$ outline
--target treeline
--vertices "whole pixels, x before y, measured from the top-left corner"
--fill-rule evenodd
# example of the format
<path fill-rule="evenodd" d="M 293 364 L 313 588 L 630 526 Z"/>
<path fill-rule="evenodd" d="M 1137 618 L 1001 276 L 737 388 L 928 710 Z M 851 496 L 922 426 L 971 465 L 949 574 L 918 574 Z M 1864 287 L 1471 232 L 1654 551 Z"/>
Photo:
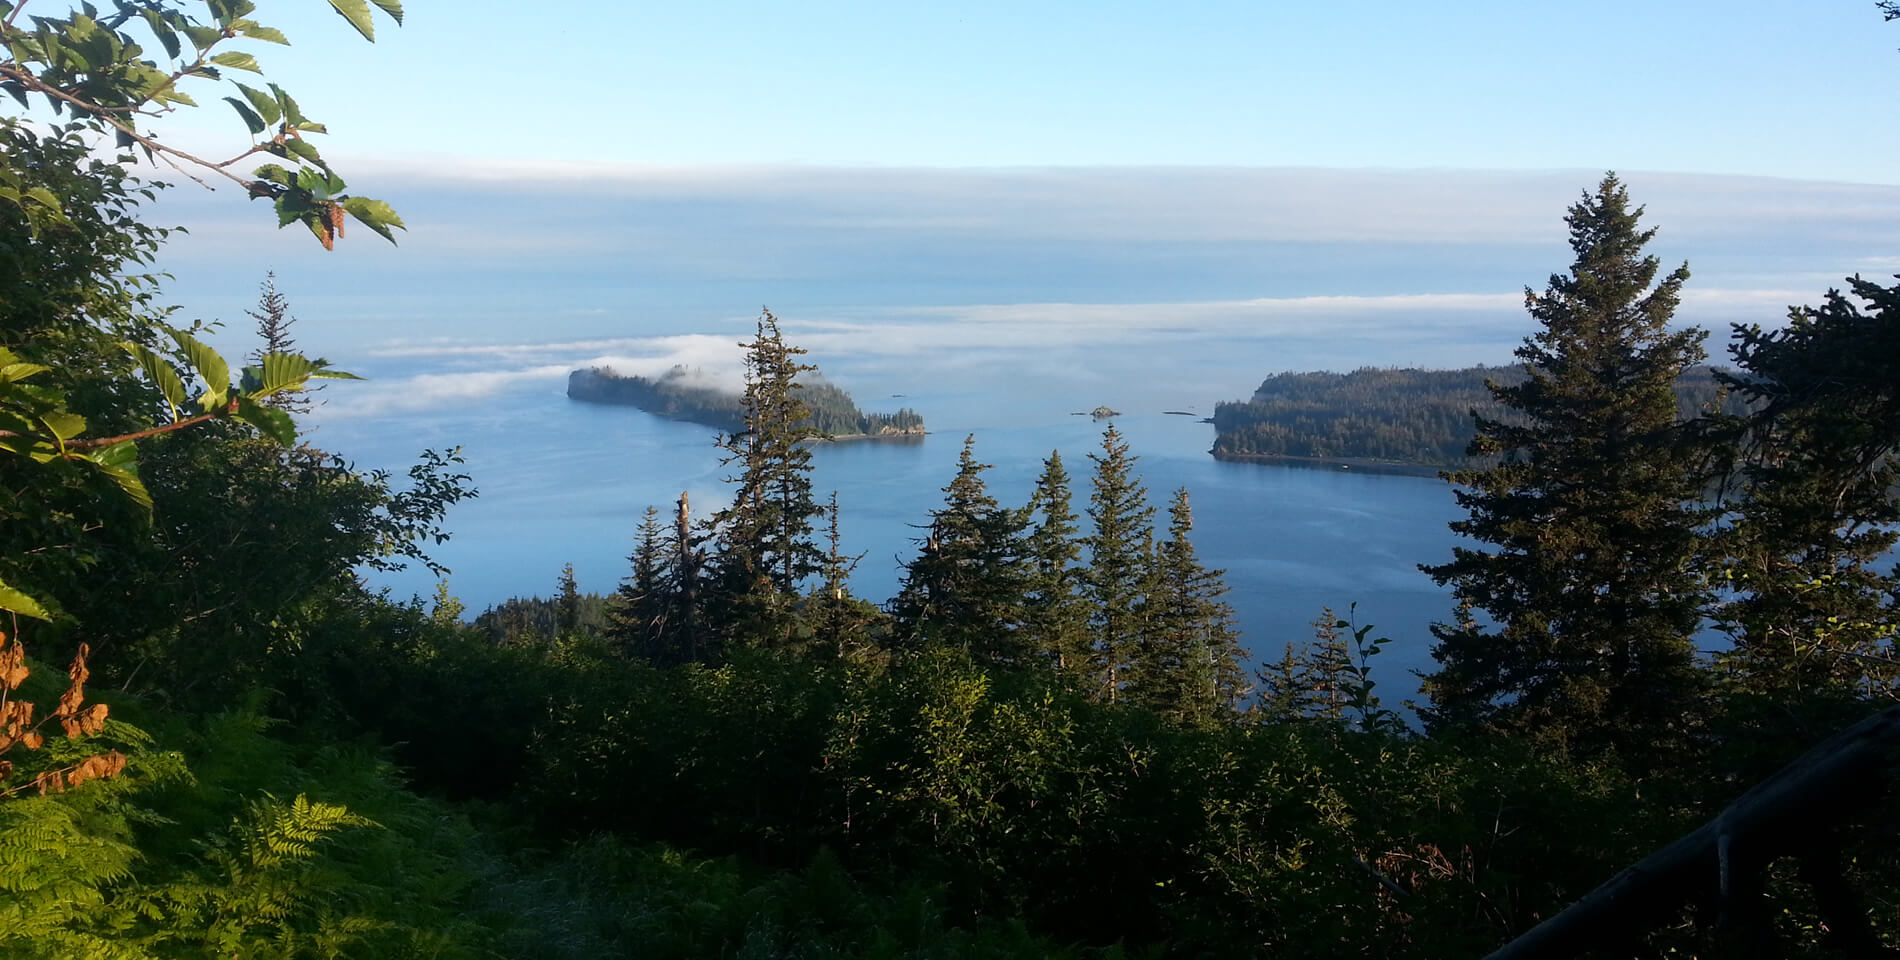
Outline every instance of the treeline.
<path fill-rule="evenodd" d="M 698 423 L 729 431 L 741 430 L 743 423 L 742 396 L 702 382 L 687 366 L 676 365 L 659 378 L 622 375 L 605 368 L 576 369 L 570 373 L 567 394 L 572 399 L 590 402 L 633 406 L 656 415 Z"/>
<path fill-rule="evenodd" d="M 1293 372 L 1270 375 L 1249 400 L 1217 403 L 1213 419 L 1218 433 L 1211 452 L 1218 457 L 1371 461 L 1423 467 L 1455 468 L 1485 462 L 1468 454 L 1474 436 L 1473 415 L 1495 419 L 1511 415 L 1486 384 L 1509 388 L 1525 379 L 1523 366 L 1478 366 L 1464 369 L 1362 368 L 1349 373 Z M 1737 415 L 1746 411 L 1740 394 L 1723 386 L 1712 367 L 1696 367 L 1684 372 L 1675 385 L 1678 409 L 1683 419 L 1695 419 L 1710 413 Z"/>
<path fill-rule="evenodd" d="M 606 637 L 633 656 L 663 665 L 719 664 L 737 649 L 767 649 L 840 661 L 882 660 L 938 645 L 952 646 L 982 665 L 1055 670 L 1105 702 L 1132 701 L 1183 722 L 1207 723 L 1238 708 L 1248 691 L 1240 676 L 1242 658 L 1218 573 L 1201 568 L 1188 536 L 1193 521 L 1187 491 L 1175 492 L 1164 537 L 1159 537 L 1129 449 L 1112 425 L 1104 435 L 1086 511 L 1090 532 L 1082 534 L 1060 452 L 1048 458 L 1030 503 L 1005 508 L 988 492 L 972 438 L 967 438 L 942 508 L 934 512 L 898 595 L 882 609 L 849 596 L 848 578 L 856 559 L 845 554 L 837 536 L 838 505 L 820 506 L 811 491 L 809 440 L 817 430 L 796 377 L 805 369 L 768 312 L 748 348 L 750 411 L 744 429 L 719 441 L 737 472 L 734 503 L 697 521 L 684 494 L 666 521 L 650 506 L 640 526 L 627 583 L 617 592 Z"/>
<path fill-rule="evenodd" d="M 679 364 L 657 379 L 621 374 L 602 368 L 571 371 L 567 391 L 569 398 L 590 402 L 630 405 L 654 414 L 710 426 L 735 433 L 745 428 L 748 395 L 705 383 L 700 373 Z M 798 382 L 810 428 L 819 436 L 834 437 L 923 434 L 923 417 L 907 407 L 892 413 L 863 413 L 847 392 L 817 375 L 815 368 L 808 368 Z"/>

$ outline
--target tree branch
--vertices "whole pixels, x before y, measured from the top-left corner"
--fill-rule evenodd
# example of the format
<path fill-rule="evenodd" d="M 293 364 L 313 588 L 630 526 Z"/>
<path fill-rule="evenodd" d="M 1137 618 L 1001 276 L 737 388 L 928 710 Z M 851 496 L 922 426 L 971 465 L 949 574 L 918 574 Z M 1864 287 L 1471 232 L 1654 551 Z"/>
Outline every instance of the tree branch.
<path fill-rule="evenodd" d="M 53 97 L 92 114 L 139 144 L 156 153 L 179 158 L 213 171 L 242 186 L 249 187 L 254 181 L 238 176 L 216 163 L 161 143 L 139 132 L 133 127 L 122 122 L 107 108 L 103 108 L 44 83 L 28 70 L 0 65 L 0 75 L 16 80 L 31 91 Z"/>

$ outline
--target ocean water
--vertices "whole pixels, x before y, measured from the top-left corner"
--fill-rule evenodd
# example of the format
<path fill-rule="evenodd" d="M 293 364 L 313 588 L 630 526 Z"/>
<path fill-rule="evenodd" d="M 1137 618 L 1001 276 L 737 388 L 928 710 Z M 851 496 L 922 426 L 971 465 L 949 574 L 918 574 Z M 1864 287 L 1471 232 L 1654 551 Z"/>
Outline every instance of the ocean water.
<path fill-rule="evenodd" d="M 954 473 L 964 436 L 973 436 L 990 492 L 1005 504 L 1024 504 L 1046 457 L 1059 450 L 1072 479 L 1076 511 L 1083 514 L 1105 423 L 1075 413 L 1104 404 L 1123 412 L 1112 420 L 1130 445 L 1161 526 L 1172 490 L 1188 489 L 1196 520 L 1193 539 L 1205 565 L 1223 569 L 1247 648 L 1260 660 L 1312 635 L 1310 623 L 1328 605 L 1341 614 L 1356 604 L 1356 619 L 1393 640 L 1379 661 L 1383 693 L 1397 701 L 1417 692 L 1410 671 L 1428 667 L 1429 623 L 1449 618 L 1452 602 L 1416 566 L 1446 560 L 1454 538 L 1445 525 L 1458 515 L 1449 487 L 1440 479 L 1327 468 L 1218 462 L 1210 456 L 1212 401 L 1246 391 L 1202 380 L 1185 356 L 1199 350 L 1133 351 L 1128 374 L 1103 378 L 1110 358 L 1092 358 L 1087 376 L 1052 376 L 1005 364 L 968 365 L 949 355 L 902 363 L 840 364 L 850 375 L 831 374 L 868 410 L 910 405 L 924 414 L 931 433 L 917 442 L 861 441 L 819 445 L 814 451 L 814 486 L 820 498 L 837 491 L 845 551 L 861 556 L 852 584 L 859 596 L 882 601 L 895 593 L 917 537 Z M 650 504 L 666 512 L 683 491 L 699 516 L 725 502 L 727 484 L 711 429 L 635 410 L 567 400 L 557 363 L 553 374 L 510 380 L 494 391 L 386 414 L 320 414 L 313 441 L 364 466 L 401 471 L 421 448 L 460 447 L 480 497 L 455 507 L 447 522 L 454 538 L 430 552 L 450 569 L 450 590 L 475 612 L 515 595 L 551 594 L 563 563 L 573 563 L 582 590 L 609 593 L 626 574 L 638 516 Z M 399 395 L 406 383 L 420 390 L 468 372 L 460 360 L 430 368 L 409 357 L 359 368 Z M 429 596 L 435 584 L 425 570 L 371 576 L 398 597 Z M 348 383 L 330 386 L 332 406 L 349 410 Z M 1157 376 L 1158 367 L 1185 375 Z"/>

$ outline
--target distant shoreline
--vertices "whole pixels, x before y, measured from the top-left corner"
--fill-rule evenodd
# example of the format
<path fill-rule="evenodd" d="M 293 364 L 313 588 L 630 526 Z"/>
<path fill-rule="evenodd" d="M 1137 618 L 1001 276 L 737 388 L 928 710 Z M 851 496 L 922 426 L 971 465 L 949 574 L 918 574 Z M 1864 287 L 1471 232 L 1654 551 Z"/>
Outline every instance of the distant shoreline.
<path fill-rule="evenodd" d="M 836 435 L 824 435 L 809 437 L 799 442 L 818 444 L 827 443 L 839 443 L 861 441 L 920 441 L 930 433 L 929 431 L 918 431 L 881 433 L 872 434 L 866 433 Z"/>
<path fill-rule="evenodd" d="M 1244 454 L 1210 451 L 1214 459 L 1225 462 L 1250 463 L 1324 469 L 1354 470 L 1367 473 L 1435 478 L 1443 471 L 1459 469 L 1455 467 L 1353 458 L 1314 457 L 1262 454 Z"/>

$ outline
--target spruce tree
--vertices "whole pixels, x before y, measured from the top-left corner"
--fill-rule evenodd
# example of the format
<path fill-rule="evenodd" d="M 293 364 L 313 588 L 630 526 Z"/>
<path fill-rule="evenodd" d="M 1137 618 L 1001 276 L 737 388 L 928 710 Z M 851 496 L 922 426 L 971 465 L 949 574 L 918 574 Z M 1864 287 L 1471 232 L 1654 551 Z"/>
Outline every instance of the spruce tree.
<path fill-rule="evenodd" d="M 821 581 L 808 600 L 816 642 L 820 649 L 840 660 L 859 659 L 867 645 L 869 628 L 878 618 L 878 609 L 850 593 L 849 579 L 863 555 L 846 555 L 842 550 L 837 495 L 835 491 L 830 495 L 826 509 L 826 550 L 821 572 Z"/>
<path fill-rule="evenodd" d="M 1612 173 L 1570 209 L 1567 219 L 1575 260 L 1568 275 L 1553 275 L 1541 296 L 1526 288 L 1527 308 L 1542 327 L 1516 351 L 1528 375 L 1520 385 L 1490 387 L 1509 418 L 1477 418 L 1471 455 L 1501 458 L 1496 466 L 1449 474 L 1468 516 L 1451 529 L 1490 548 L 1456 547 L 1451 562 L 1422 568 L 1459 600 L 1487 613 L 1489 621 L 1434 625 L 1436 670 L 1427 679 L 1430 727 L 1475 726 L 1530 732 L 1549 743 L 1591 752 L 1616 747 L 1638 764 L 1680 736 L 1702 688 L 1691 644 L 1706 586 L 1695 565 L 1700 491 L 1693 445 L 1683 442 L 1673 387 L 1679 374 L 1702 359 L 1703 331 L 1668 329 L 1688 270 L 1684 265 L 1654 284 L 1659 260 L 1642 252 L 1656 231 L 1641 229 L 1623 186 Z"/>
<path fill-rule="evenodd" d="M 1714 539 L 1733 598 L 1715 608 L 1714 617 L 1735 640 L 1723 662 L 1738 670 L 1749 688 L 1786 700 L 1831 691 L 1848 694 L 1884 692 L 1896 682 L 1888 642 L 1895 627 L 1898 571 L 1878 569 L 1899 534 L 1900 423 L 1900 286 L 1884 288 L 1856 277 L 1847 282 L 1867 311 L 1838 291 L 1830 291 L 1823 306 L 1792 308 L 1787 326 L 1770 331 L 1738 324 L 1730 350 L 1739 369 L 1722 379 L 1755 408 L 1742 422 L 1740 488 L 1731 521 Z"/>
<path fill-rule="evenodd" d="M 1321 720 L 1343 724 L 1352 699 L 1351 687 L 1354 682 L 1352 651 L 1346 638 L 1350 623 L 1338 617 L 1329 606 L 1311 623 L 1315 636 L 1301 644 L 1287 643 L 1281 659 L 1265 665 L 1255 675 L 1261 694 L 1256 711 L 1270 722 Z"/>
<path fill-rule="evenodd" d="M 663 641 L 669 637 L 669 614 L 676 600 L 671 581 L 675 552 L 668 540 L 657 508 L 648 506 L 636 534 L 636 548 L 629 558 L 631 569 L 614 594 L 608 608 L 607 636 L 626 654 L 660 663 L 672 663 L 683 659 Z"/>
<path fill-rule="evenodd" d="M 1097 650 L 1099 672 L 1095 679 L 1101 697 L 1112 702 L 1120 698 L 1125 669 L 1142 634 L 1145 619 L 1141 607 L 1149 566 L 1147 555 L 1153 545 L 1152 508 L 1146 504 L 1146 490 L 1132 470 L 1138 458 L 1130 455 L 1128 446 L 1111 422 L 1103 434 L 1102 455 L 1089 454 L 1096 467 L 1088 513 L 1093 527 L 1086 541 L 1091 558 L 1083 578 Z"/>
<path fill-rule="evenodd" d="M 581 599 L 572 564 L 567 562 L 563 568 L 558 584 L 558 591 L 555 606 L 556 621 L 554 630 L 557 635 L 571 634 L 579 628 L 581 613 Z"/>
<path fill-rule="evenodd" d="M 1311 716 L 1336 723 L 1344 723 L 1347 711 L 1353 700 L 1351 689 L 1356 678 L 1353 672 L 1353 652 L 1347 639 L 1352 623 L 1338 616 L 1328 605 L 1311 624 L 1315 634 L 1307 649 L 1303 676 L 1310 694 Z"/>
<path fill-rule="evenodd" d="M 1311 688 L 1306 676 L 1306 665 L 1301 649 L 1290 641 L 1285 645 L 1281 658 L 1263 664 L 1255 673 L 1255 679 L 1260 695 L 1248 714 L 1260 722 L 1283 723 L 1304 720 L 1310 716 L 1313 699 Z"/>
<path fill-rule="evenodd" d="M 291 315 L 288 298 L 276 287 L 274 272 L 267 272 L 266 280 L 260 285 L 260 296 L 255 309 L 247 309 L 245 313 L 256 321 L 256 330 L 260 344 L 248 357 L 254 363 L 261 363 L 264 356 L 274 353 L 294 352 L 296 342 L 289 332 L 297 319 Z M 264 399 L 264 403 L 294 414 L 306 414 L 313 408 L 310 393 L 322 387 L 312 386 L 304 390 L 279 392 Z"/>
<path fill-rule="evenodd" d="M 912 646 L 936 642 L 964 648 L 980 661 L 1017 665 L 1031 660 L 1022 630 L 1027 576 L 1023 539 L 1024 516 L 1018 511 L 1002 508 L 987 490 L 981 474 L 992 466 L 975 460 L 973 434 L 965 439 L 956 476 L 945 489 L 945 506 L 934 512 L 918 557 L 908 567 L 903 587 L 893 605 L 898 640 Z"/>
<path fill-rule="evenodd" d="M 801 583 L 821 570 L 824 556 L 813 541 L 813 520 L 823 512 L 812 499 L 810 453 L 804 442 L 816 436 L 807 410 L 799 395 L 798 374 L 815 368 L 797 361 L 806 351 L 786 344 L 769 309 L 760 315 L 755 339 L 744 344 L 746 384 L 742 399 L 743 430 L 717 441 L 727 455 L 721 463 L 737 467 L 733 504 L 713 516 L 711 524 L 717 543 L 705 600 L 730 638 L 741 645 L 774 648 L 794 647 L 802 643 L 808 628 L 798 620 L 796 608 Z"/>
<path fill-rule="evenodd" d="M 1077 681 L 1097 681 L 1101 674 L 1089 627 L 1089 608 L 1081 593 L 1083 570 L 1079 564 L 1083 545 L 1078 538 L 1077 516 L 1073 511 L 1069 479 L 1058 451 L 1050 452 L 1025 511 L 1034 525 L 1025 538 L 1026 575 L 1024 619 L 1025 645 L 1065 677 Z"/>
<path fill-rule="evenodd" d="M 1168 539 L 1154 547 L 1148 588 L 1143 603 L 1146 625 L 1135 645 L 1129 667 L 1127 692 L 1129 699 L 1174 722 L 1189 725 L 1206 725 L 1230 714 L 1247 692 L 1241 665 L 1244 656 L 1240 650 L 1231 607 L 1221 599 L 1227 591 L 1221 571 L 1205 569 L 1199 561 L 1190 538 L 1193 522 L 1188 491 L 1180 488 L 1171 500 Z"/>

